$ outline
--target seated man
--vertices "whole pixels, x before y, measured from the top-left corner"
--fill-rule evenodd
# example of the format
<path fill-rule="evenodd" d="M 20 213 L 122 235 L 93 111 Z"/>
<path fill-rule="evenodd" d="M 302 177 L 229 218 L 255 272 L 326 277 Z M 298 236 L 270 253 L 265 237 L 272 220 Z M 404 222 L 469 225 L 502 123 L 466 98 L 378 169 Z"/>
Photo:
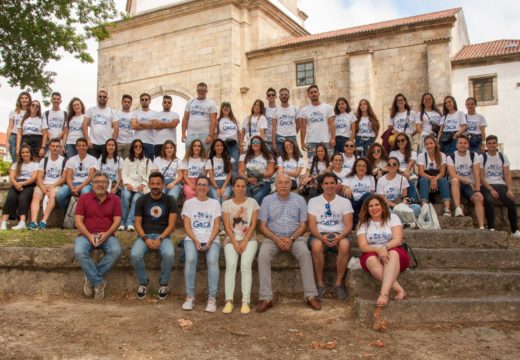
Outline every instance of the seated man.
<path fill-rule="evenodd" d="M 84 294 L 90 298 L 93 294 L 95 300 L 102 300 L 104 296 L 104 291 L 106 284 L 104 277 L 120 257 L 121 249 L 119 242 L 113 235 L 121 221 L 121 201 L 116 195 L 107 192 L 109 179 L 105 173 L 97 172 L 93 177 L 93 192 L 80 196 L 76 206 L 75 223 L 78 230 L 81 235 L 76 238 L 74 251 L 76 259 L 79 263 L 85 275 Z M 96 265 L 89 254 L 95 248 L 103 250 L 104 256 Z"/>
<path fill-rule="evenodd" d="M 512 191 L 513 187 L 509 161 L 506 155 L 497 151 L 498 140 L 495 135 L 488 135 L 486 139 L 487 152 L 483 153 L 481 156 L 480 168 L 482 169 L 481 176 L 482 185 L 481 190 L 485 200 L 485 211 L 488 228 L 493 231 L 495 227 L 495 204 L 498 200 L 507 207 L 512 236 L 515 238 L 520 238 L 520 232 L 517 225 L 517 213 L 514 195 Z"/>
<path fill-rule="evenodd" d="M 469 150 L 469 140 L 466 135 L 462 135 L 457 139 L 456 150 L 453 155 L 449 155 L 447 161 L 448 171 L 450 178 L 452 198 L 455 206 L 455 216 L 463 216 L 460 199 L 461 194 L 474 204 L 478 225 L 480 229 L 484 229 L 484 209 L 483 205 L 484 199 L 480 191 L 480 177 L 479 156 Z"/>
<path fill-rule="evenodd" d="M 265 312 L 273 306 L 272 299 L 271 272 L 271 264 L 273 257 L 281 251 L 291 253 L 299 262 L 300 269 L 306 302 L 313 310 L 321 310 L 321 303 L 315 298 L 318 294 L 314 278 L 312 258 L 306 243 L 306 239 L 302 236 L 305 232 L 307 219 L 307 206 L 303 197 L 291 192 L 292 179 L 286 173 L 279 173 L 275 181 L 276 193 L 269 195 L 265 197 L 260 208 L 259 219 L 261 221 L 260 230 L 267 238 L 262 242 L 258 258 L 259 278 L 260 285 L 259 294 L 259 302 L 256 308 L 257 313 Z"/>
<path fill-rule="evenodd" d="M 56 194 L 65 180 L 64 172 L 63 171 L 65 163 L 64 157 L 60 155 L 61 146 L 60 139 L 56 138 L 50 140 L 50 155 L 39 162 L 37 178 L 37 185 L 34 191 L 30 209 L 31 209 L 31 220 L 28 226 L 29 230 L 43 229 L 47 229 L 47 222 L 55 206 Z M 45 196 L 48 200 L 44 202 L 43 211 L 43 217 L 38 225 L 37 220 L 41 202 Z"/>
<path fill-rule="evenodd" d="M 159 172 L 152 172 L 149 176 L 149 182 L 150 192 L 142 196 L 137 200 L 135 214 L 135 228 L 138 236 L 131 250 L 131 259 L 133 267 L 137 274 L 139 285 L 137 292 L 138 299 L 145 299 L 149 280 L 145 271 L 144 258 L 144 254 L 152 250 L 157 250 L 161 256 L 161 275 L 159 281 L 158 297 L 162 300 L 166 299 L 168 294 L 168 284 L 174 259 L 174 248 L 171 240 L 169 236 L 174 231 L 177 215 L 177 204 L 174 198 L 163 194 L 164 180 L 163 174 Z"/>
<path fill-rule="evenodd" d="M 78 196 L 88 193 L 92 190 L 91 181 L 96 169 L 97 162 L 96 158 L 88 154 L 87 153 L 88 146 L 86 138 L 79 138 L 76 142 L 76 149 L 78 154 L 68 159 L 65 165 L 65 180 L 66 184 L 60 188 L 56 195 L 56 200 L 60 208 L 65 212 L 67 209 L 71 195 Z"/>
<path fill-rule="evenodd" d="M 309 246 L 311 249 L 318 290 L 318 299 L 321 300 L 325 291 L 325 287 L 323 278 L 324 258 L 324 252 L 330 251 L 336 253 L 336 268 L 337 274 L 335 283 L 337 298 L 344 301 L 347 297 L 346 288 L 344 282 L 345 275 L 349 259 L 350 241 L 346 238 L 352 229 L 353 217 L 353 209 L 349 200 L 345 198 L 338 196 L 335 192 L 338 180 L 335 174 L 330 172 L 323 173 L 322 182 L 323 194 L 310 200 L 308 204 L 308 219 L 311 235 L 309 239 Z"/>

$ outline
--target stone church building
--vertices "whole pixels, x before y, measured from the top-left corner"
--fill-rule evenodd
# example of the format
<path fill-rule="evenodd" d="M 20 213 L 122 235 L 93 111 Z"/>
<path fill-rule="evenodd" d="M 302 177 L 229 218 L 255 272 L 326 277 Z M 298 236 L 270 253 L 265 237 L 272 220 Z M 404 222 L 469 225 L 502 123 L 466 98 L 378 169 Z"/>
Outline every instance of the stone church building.
<path fill-rule="evenodd" d="M 313 83 L 319 84 L 322 102 L 334 103 L 339 96 L 347 97 L 355 110 L 359 99 L 368 98 L 385 128 L 388 118 L 388 110 L 395 94 L 401 92 L 406 95 L 414 109 L 418 109 L 422 92 L 431 91 L 439 101 L 452 90 L 452 57 L 469 42 L 463 11 L 459 8 L 310 35 L 304 26 L 307 15 L 297 8 L 298 0 L 195 0 L 173 1 L 168 5 L 146 11 L 136 12 L 135 1 L 129 0 L 126 7 L 131 17 L 114 23 L 110 28 L 110 38 L 99 43 L 98 86 L 108 89 L 112 106 L 118 107 L 122 94 L 127 93 L 137 98 L 140 93 L 147 92 L 154 97 L 170 94 L 186 100 L 194 96 L 197 82 L 206 82 L 209 87 L 209 97 L 218 104 L 225 100 L 230 100 L 238 119 L 248 114 L 255 98 L 265 99 L 266 88 L 288 87 L 291 92 L 291 102 L 301 106 L 307 104 L 306 87 Z M 174 109 L 179 114 L 184 109 Z"/>

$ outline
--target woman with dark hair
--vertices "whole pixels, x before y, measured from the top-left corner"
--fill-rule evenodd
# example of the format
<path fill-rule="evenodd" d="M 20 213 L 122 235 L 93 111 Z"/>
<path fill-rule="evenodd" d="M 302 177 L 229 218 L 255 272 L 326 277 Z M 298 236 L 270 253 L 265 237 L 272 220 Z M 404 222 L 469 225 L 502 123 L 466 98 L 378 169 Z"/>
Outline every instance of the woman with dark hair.
<path fill-rule="evenodd" d="M 234 159 L 231 158 L 224 141 L 220 139 L 215 139 L 211 145 L 209 156 L 205 167 L 208 172 L 208 176 L 210 180 L 210 186 L 209 193 L 210 197 L 217 200 L 222 204 L 223 201 L 230 198 L 232 192 L 231 181 Z"/>
<path fill-rule="evenodd" d="M 375 192 L 375 181 L 374 176 L 371 175 L 371 169 L 367 160 L 363 158 L 357 158 L 351 171 L 344 183 L 345 187 L 344 194 L 351 202 L 354 210 L 354 216 L 353 221 L 354 227 L 357 223 L 358 217 L 362 204 L 366 199 Z"/>
<path fill-rule="evenodd" d="M 368 153 L 366 159 L 370 168 L 372 170 L 372 174 L 376 180 L 383 176 L 387 172 L 387 168 L 388 156 L 383 146 L 379 143 L 373 143 L 368 150 Z"/>
<path fill-rule="evenodd" d="M 145 156 L 141 139 L 135 139 L 131 144 L 129 151 L 129 157 L 124 160 L 122 172 L 123 189 L 121 194 L 122 202 L 122 215 L 121 224 L 119 228 L 120 231 L 124 230 L 126 225 L 127 231 L 135 231 L 134 222 L 135 207 L 138 199 L 144 194 L 149 192 L 148 182 L 148 178 L 151 171 L 151 165 L 149 159 Z"/>
<path fill-rule="evenodd" d="M 446 96 L 443 103 L 443 115 L 441 119 L 439 132 L 437 138 L 437 143 L 440 144 L 441 150 L 444 153 L 448 156 L 454 153 L 456 149 L 457 138 L 467 130 L 467 122 L 463 112 L 459 111 L 457 105 L 455 98 L 451 96 Z"/>
<path fill-rule="evenodd" d="M 316 146 L 316 155 L 308 160 L 307 169 L 305 174 L 300 182 L 300 188 L 299 190 L 302 195 L 312 198 L 321 194 L 322 190 L 318 183 L 318 177 L 330 168 L 330 162 L 326 146 L 322 142 Z"/>
<path fill-rule="evenodd" d="M 240 156 L 238 175 L 246 178 L 248 183 L 247 188 L 248 192 L 248 196 L 253 197 L 259 205 L 261 205 L 263 198 L 269 194 L 271 190 L 270 179 L 274 172 L 275 168 L 274 160 L 265 143 L 260 136 L 256 135 L 252 137 L 252 139 L 246 153 Z"/>
<path fill-rule="evenodd" d="M 9 171 L 9 179 L 11 184 L 6 197 L 2 215 L 2 220 L 0 226 L 0 230 L 7 230 L 7 220 L 19 218 L 18 224 L 11 229 L 14 230 L 22 230 L 26 229 L 26 222 L 28 215 L 30 203 L 32 199 L 33 192 L 37 177 L 38 163 L 33 161 L 33 157 L 31 151 L 31 147 L 26 144 L 22 144 L 18 152 L 18 156 L 16 161 L 11 167 Z"/>
<path fill-rule="evenodd" d="M 357 157 L 356 154 L 356 146 L 354 140 L 349 139 L 345 142 L 342 153 L 341 154 L 343 158 L 343 167 L 346 171 L 349 174 L 352 169 L 355 161 Z"/>
<path fill-rule="evenodd" d="M 113 139 L 108 139 L 105 144 L 103 149 L 102 156 L 97 160 L 97 164 L 96 169 L 108 175 L 110 183 L 109 187 L 109 191 L 114 194 L 116 194 L 121 190 L 122 186 L 122 178 L 121 171 L 122 173 L 123 162 L 122 158 L 117 156 L 118 152 L 117 147 L 117 142 Z"/>
<path fill-rule="evenodd" d="M 183 160 L 180 165 L 180 168 L 183 180 L 183 192 L 186 200 L 193 199 L 196 195 L 196 182 L 198 177 L 202 175 L 206 175 L 206 170 L 205 168 L 207 160 L 206 151 L 202 141 L 197 139 L 191 142 Z"/>
<path fill-rule="evenodd" d="M 363 204 L 359 216 L 359 226 L 357 232 L 357 242 L 362 253 L 360 257 L 360 263 L 362 268 L 374 277 L 381 282 L 381 289 L 376 304 L 379 308 L 387 305 L 391 290 L 395 290 L 394 300 L 403 300 L 406 296 L 406 292 L 397 280 L 399 273 L 407 269 L 409 262 L 409 258 L 407 252 L 401 245 L 403 238 L 403 226 L 398 216 L 392 214 L 384 198 L 377 195 L 371 195 Z"/>
<path fill-rule="evenodd" d="M 366 157 L 367 152 L 369 147 L 373 144 L 379 133 L 380 127 L 379 121 L 368 100 L 364 99 L 359 101 L 358 107 L 356 112 L 357 124 L 354 124 L 353 139 L 355 136 L 356 148 L 361 150 L 359 156 Z"/>
<path fill-rule="evenodd" d="M 345 97 L 341 97 L 337 99 L 334 109 L 335 117 L 335 126 L 336 130 L 335 137 L 336 140 L 334 150 L 335 153 L 342 153 L 344 145 L 347 140 L 351 138 L 351 133 L 356 131 L 353 127 L 357 119 L 353 113 L 348 101 Z"/>
<path fill-rule="evenodd" d="M 83 132 L 82 128 L 84 120 L 85 114 L 85 107 L 81 99 L 74 97 L 69 103 L 67 111 L 67 117 L 65 121 L 64 130 L 64 139 L 63 141 L 65 145 L 64 153 L 66 158 L 70 158 L 78 154 L 75 146 L 76 140 L 83 137 Z"/>
<path fill-rule="evenodd" d="M 237 120 L 233 113 L 230 101 L 224 101 L 221 105 L 218 119 L 217 132 L 216 138 L 218 138 L 224 141 L 227 147 L 231 157 L 235 160 L 233 168 L 234 168 L 234 176 L 236 176 L 240 152 L 239 142 L 240 134 L 240 129 Z"/>
<path fill-rule="evenodd" d="M 30 146 L 32 155 L 33 158 L 38 159 L 45 155 L 45 145 L 47 134 L 47 123 L 43 121 L 42 116 L 41 105 L 39 101 L 33 100 L 30 104 L 29 108 L 18 125 L 17 131 L 18 135 L 17 134 L 16 148 L 20 150 L 20 145 L 24 143 Z"/>
<path fill-rule="evenodd" d="M 7 130 L 8 141 L 5 148 L 9 151 L 13 164 L 16 160 L 16 154 L 17 132 L 18 126 L 20 122 L 23 118 L 29 107 L 29 105 L 32 100 L 32 98 L 29 92 L 23 91 L 18 96 L 16 102 L 15 109 L 9 113 L 9 120 Z"/>
<path fill-rule="evenodd" d="M 343 163 L 343 155 L 337 153 L 332 156 L 331 161 L 330 171 L 336 176 L 337 180 L 337 185 L 336 192 L 340 195 L 344 195 L 343 191 L 345 187 L 345 182 L 350 172 L 350 169 L 344 168 Z"/>
<path fill-rule="evenodd" d="M 421 136 L 419 142 L 419 152 L 424 152 L 424 138 L 429 135 L 437 136 L 440 128 L 440 123 L 442 114 L 437 107 L 435 103 L 435 99 L 431 93 L 423 93 L 421 100 L 421 110 L 418 116 L 418 124 Z"/>
<path fill-rule="evenodd" d="M 482 140 L 486 138 L 486 132 L 487 122 L 484 116 L 480 114 L 476 113 L 477 100 L 473 97 L 467 98 L 465 103 L 467 111 L 467 114 L 465 115 L 467 123 L 467 133 L 469 137 L 469 150 L 479 154 L 483 153 L 485 150 L 485 148 Z"/>
<path fill-rule="evenodd" d="M 242 123 L 242 128 L 239 141 L 241 148 L 245 141 L 249 145 L 253 136 L 259 136 L 264 142 L 266 138 L 267 123 L 267 119 L 264 114 L 265 114 L 265 109 L 264 102 L 258 98 L 253 104 L 251 110 L 251 114 L 244 119 Z"/>
<path fill-rule="evenodd" d="M 176 154 L 176 144 L 171 140 L 166 140 L 163 145 L 159 156 L 155 158 L 152 164 L 152 171 L 157 171 L 163 174 L 165 182 L 164 193 L 172 197 L 178 202 L 182 189 L 182 175 L 180 174 L 179 163 Z"/>
<path fill-rule="evenodd" d="M 402 93 L 398 93 L 394 98 L 390 111 L 390 116 L 388 128 L 392 129 L 393 134 L 401 133 L 405 133 L 411 139 L 419 131 L 420 127 L 416 118 L 417 116 L 415 112 L 411 108 L 407 102 L 406 97 Z"/>
<path fill-rule="evenodd" d="M 388 156 L 398 158 L 400 163 L 399 168 L 399 173 L 407 179 L 410 185 L 408 196 L 414 201 L 418 201 L 419 200 L 417 195 L 416 188 L 417 177 L 414 172 L 415 164 L 417 160 L 417 153 L 412 150 L 410 138 L 404 133 L 399 133 L 396 137 L 393 147 L 393 149 Z"/>
<path fill-rule="evenodd" d="M 298 185 L 299 178 L 300 178 L 302 169 L 305 167 L 305 162 L 303 157 L 299 150 L 298 146 L 291 140 L 287 139 L 283 141 L 283 146 L 281 156 L 278 157 L 277 162 L 278 172 L 283 172 L 290 176 L 292 180 L 292 184 L 291 189 L 296 189 Z"/>

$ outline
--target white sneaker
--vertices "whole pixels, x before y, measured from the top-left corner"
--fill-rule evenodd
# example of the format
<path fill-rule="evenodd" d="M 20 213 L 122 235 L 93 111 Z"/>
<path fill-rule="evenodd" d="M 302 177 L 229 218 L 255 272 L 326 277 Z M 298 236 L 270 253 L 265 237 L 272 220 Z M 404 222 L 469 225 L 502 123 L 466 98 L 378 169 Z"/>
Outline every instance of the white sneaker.
<path fill-rule="evenodd" d="M 463 211 L 461 207 L 457 207 L 455 210 L 455 217 L 463 217 L 464 215 Z"/>
<path fill-rule="evenodd" d="M 516 239 L 520 239 L 520 230 L 517 230 L 516 232 L 511 235 L 511 237 Z"/>
<path fill-rule="evenodd" d="M 118 231 L 124 231 L 125 230 L 125 226 L 124 225 L 120 225 L 118 229 Z"/>
<path fill-rule="evenodd" d="M 208 298 L 207 307 L 206 305 L 205 311 L 208 312 L 212 313 L 216 312 L 217 309 L 216 300 L 212 298 Z"/>
<path fill-rule="evenodd" d="M 451 212 L 449 208 L 444 208 L 443 212 L 443 216 L 447 217 L 451 217 Z"/>
<path fill-rule="evenodd" d="M 26 221 L 19 221 L 17 225 L 12 227 L 12 230 L 23 230 L 27 229 L 25 222 Z"/>
<path fill-rule="evenodd" d="M 135 231 L 135 227 L 132 225 L 128 225 L 127 227 L 127 231 L 133 232 Z"/>
<path fill-rule="evenodd" d="M 7 222 L 3 221 L 1 221 L 0 226 L 0 231 L 4 231 L 7 230 Z"/>
<path fill-rule="evenodd" d="M 193 310 L 194 304 L 194 298 L 189 296 L 185 299 L 187 300 L 182 304 L 182 309 L 186 311 L 190 311 Z"/>

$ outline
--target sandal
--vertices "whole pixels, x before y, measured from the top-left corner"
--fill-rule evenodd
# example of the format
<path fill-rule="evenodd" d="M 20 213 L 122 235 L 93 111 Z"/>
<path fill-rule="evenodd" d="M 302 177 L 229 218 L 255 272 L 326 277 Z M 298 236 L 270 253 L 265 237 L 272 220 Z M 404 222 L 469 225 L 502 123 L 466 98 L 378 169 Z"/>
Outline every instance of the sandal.
<path fill-rule="evenodd" d="M 384 307 L 388 304 L 389 298 L 389 293 L 380 293 L 378 298 L 376 302 L 376 306 L 379 307 Z M 385 300 L 382 300 L 386 298 L 386 302 Z M 380 300 L 381 298 L 381 302 Z"/>

